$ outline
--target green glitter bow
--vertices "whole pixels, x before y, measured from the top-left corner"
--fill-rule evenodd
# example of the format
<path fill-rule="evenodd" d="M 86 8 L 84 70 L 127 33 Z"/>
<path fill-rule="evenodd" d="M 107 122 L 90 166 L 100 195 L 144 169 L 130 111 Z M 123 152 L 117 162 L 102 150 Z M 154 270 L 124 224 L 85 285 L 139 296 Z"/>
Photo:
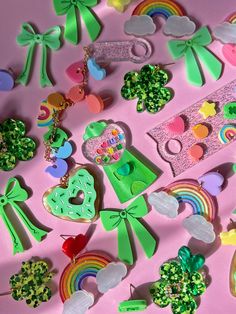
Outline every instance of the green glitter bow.
<path fill-rule="evenodd" d="M 204 47 L 211 44 L 212 38 L 207 27 L 202 27 L 195 33 L 191 39 L 185 40 L 170 40 L 168 43 L 168 47 L 169 51 L 174 59 L 185 57 L 186 69 L 188 81 L 192 84 L 198 86 L 202 86 L 203 82 L 201 71 L 197 60 L 195 54 L 201 60 L 206 68 L 214 79 L 216 80 L 220 77 L 222 70 L 222 63 L 208 50 Z"/>
<path fill-rule="evenodd" d="M 42 260 L 35 262 L 31 261 L 23 262 L 22 264 L 21 271 L 10 278 L 10 284 L 12 293 L 12 297 L 17 301 L 26 300 L 26 304 L 30 307 L 37 308 L 42 302 L 46 302 L 50 300 L 52 294 L 50 289 L 45 285 L 52 280 L 53 274 L 52 272 L 48 272 L 48 266 L 46 262 Z"/>
<path fill-rule="evenodd" d="M 21 120 L 6 119 L 0 126 L 0 170 L 9 171 L 15 168 L 17 160 L 25 161 L 31 159 L 34 155 L 36 148 L 36 143 L 30 137 L 25 137 L 26 131 L 25 125 Z"/>
<path fill-rule="evenodd" d="M 124 85 L 121 89 L 121 94 L 124 99 L 129 100 L 133 99 L 138 98 L 137 107 L 137 112 L 142 112 L 146 109 L 149 113 L 155 113 L 159 111 L 172 97 L 170 89 L 163 87 L 168 81 L 168 76 L 166 72 L 162 70 L 160 70 L 158 66 L 150 65 L 145 65 L 140 71 L 139 73 L 134 71 L 128 72 L 124 77 Z"/>
<path fill-rule="evenodd" d="M 101 26 L 99 22 L 92 12 L 91 12 L 90 8 L 97 5 L 98 0 L 53 0 L 55 10 L 57 15 L 66 15 L 65 35 L 65 39 L 75 45 L 78 44 L 79 38 L 78 40 L 77 19 L 76 10 L 78 9 L 79 11 L 92 41 L 96 40 L 101 30 Z"/>
<path fill-rule="evenodd" d="M 199 296 L 205 292 L 206 288 L 205 280 L 202 274 L 198 271 L 204 264 L 205 258 L 201 255 L 192 255 L 190 249 L 184 246 L 179 249 L 178 256 L 180 261 L 174 260 L 163 264 L 160 268 L 160 273 L 161 279 L 152 284 L 150 288 L 150 292 L 154 303 L 162 308 L 171 304 L 173 314 L 194 314 L 197 308 L 197 304 L 194 298 Z"/>
<path fill-rule="evenodd" d="M 23 46 L 29 46 L 25 63 L 24 67 L 21 73 L 15 82 L 25 85 L 27 85 L 31 68 L 34 52 L 36 45 L 42 45 L 42 53 L 40 73 L 40 81 L 41 87 L 49 86 L 53 85 L 49 78 L 47 72 L 47 48 L 54 50 L 59 49 L 61 44 L 60 41 L 61 30 L 59 26 L 55 26 L 47 30 L 45 33 L 41 34 L 36 33 L 31 25 L 27 23 L 22 23 L 22 29 L 21 33 L 17 37 L 17 41 L 18 45 Z"/>
<path fill-rule="evenodd" d="M 5 190 L 5 195 L 0 196 L 0 214 L 10 234 L 12 240 L 13 246 L 13 254 L 19 253 L 24 251 L 22 243 L 17 233 L 7 215 L 5 211 L 5 206 L 10 205 L 15 211 L 33 237 L 38 241 L 41 241 L 43 237 L 48 233 L 43 230 L 36 227 L 29 219 L 24 212 L 17 203 L 20 202 L 24 202 L 28 197 L 26 190 L 21 187 L 19 181 L 15 178 L 10 178 L 7 183 Z"/>
<path fill-rule="evenodd" d="M 134 261 L 133 256 L 128 230 L 126 225 L 128 222 L 136 235 L 147 257 L 150 258 L 152 257 L 155 251 L 156 245 L 156 240 L 138 219 L 143 217 L 148 214 L 148 209 L 144 197 L 140 196 L 134 201 L 125 209 L 121 211 L 117 211 L 109 210 L 100 212 L 100 217 L 103 225 L 106 231 L 110 231 L 116 228 L 118 229 L 118 255 L 119 259 L 127 263 L 132 265 Z"/>

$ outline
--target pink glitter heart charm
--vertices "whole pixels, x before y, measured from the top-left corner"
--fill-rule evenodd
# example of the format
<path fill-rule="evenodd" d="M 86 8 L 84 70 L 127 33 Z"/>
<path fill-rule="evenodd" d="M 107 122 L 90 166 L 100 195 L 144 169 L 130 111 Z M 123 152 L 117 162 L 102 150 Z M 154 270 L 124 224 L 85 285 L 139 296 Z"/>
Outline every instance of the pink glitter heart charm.
<path fill-rule="evenodd" d="M 179 116 L 178 116 L 176 117 L 172 120 L 172 121 L 168 123 L 166 127 L 169 132 L 175 135 L 181 135 L 183 134 L 185 130 L 185 126 L 183 118 Z"/>

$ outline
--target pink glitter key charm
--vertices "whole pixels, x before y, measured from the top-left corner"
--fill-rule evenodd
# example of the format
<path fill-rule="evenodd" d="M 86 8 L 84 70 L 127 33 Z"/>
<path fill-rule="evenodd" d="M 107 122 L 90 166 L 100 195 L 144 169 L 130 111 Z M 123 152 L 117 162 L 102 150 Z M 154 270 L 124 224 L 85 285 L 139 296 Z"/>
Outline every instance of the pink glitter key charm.
<path fill-rule="evenodd" d="M 90 56 L 96 59 L 96 61 L 101 62 L 124 61 L 130 61 L 136 63 L 142 63 L 148 60 L 152 53 L 152 48 L 150 44 L 146 39 L 140 38 L 136 38 L 128 41 L 115 41 L 97 42 L 92 44 L 88 46 L 90 52 Z M 145 50 L 143 55 L 136 55 L 135 52 L 139 45 Z"/>
<path fill-rule="evenodd" d="M 167 161 L 170 165 L 174 176 L 176 176 L 195 165 L 203 160 L 205 160 L 225 147 L 229 144 L 236 140 L 236 119 L 231 119 L 231 120 L 224 118 L 224 114 L 223 109 L 225 104 L 235 101 L 235 94 L 236 80 L 234 80 L 192 105 L 175 116 L 150 130 L 147 133 L 157 144 L 158 151 L 163 160 Z M 210 132 L 208 137 L 196 139 L 193 134 L 192 129 L 198 124 L 204 124 L 209 128 Z M 211 112 L 204 120 L 200 110 L 205 102 L 208 103 L 208 101 L 216 106 L 216 111 Z M 178 125 L 177 122 L 182 119 L 184 121 L 185 127 L 181 129 L 181 132 L 170 132 L 170 125 L 177 129 Z M 197 148 L 203 151 L 198 158 L 192 158 L 190 157 L 196 157 L 196 152 L 193 156 L 192 151 Z M 177 148 L 173 149 L 172 147 L 174 143 Z"/>

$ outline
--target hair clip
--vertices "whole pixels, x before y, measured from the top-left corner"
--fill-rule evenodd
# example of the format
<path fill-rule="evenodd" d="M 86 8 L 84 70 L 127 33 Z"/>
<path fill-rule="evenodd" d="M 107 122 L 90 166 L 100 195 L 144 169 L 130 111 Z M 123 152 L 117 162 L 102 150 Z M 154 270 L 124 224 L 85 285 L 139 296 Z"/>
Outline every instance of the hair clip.
<path fill-rule="evenodd" d="M 153 206 L 157 212 L 170 218 L 175 218 L 178 214 L 179 204 L 184 203 L 191 205 L 194 214 L 184 219 L 183 226 L 189 233 L 193 237 L 206 243 L 212 243 L 215 239 L 215 232 L 212 224 L 216 216 L 217 204 L 214 197 L 220 193 L 224 180 L 223 176 L 216 172 L 211 172 L 199 178 L 198 181 L 194 180 L 181 180 L 171 183 L 161 191 L 152 193 L 149 195 L 148 200 L 149 204 Z"/>
<path fill-rule="evenodd" d="M 77 22 L 77 10 L 78 10 L 82 18 L 91 40 L 92 41 L 96 40 L 99 35 L 101 31 L 101 25 L 98 19 L 94 13 L 91 8 L 97 5 L 97 0 L 92 1 L 88 0 L 73 0 L 68 3 L 63 0 L 53 0 L 54 8 L 57 15 L 66 15 L 65 35 L 65 39 L 75 45 L 77 45 L 79 41 L 78 29 Z"/>
<path fill-rule="evenodd" d="M 25 63 L 24 67 L 21 73 L 17 78 L 16 82 L 24 85 L 28 84 L 29 77 L 31 69 L 34 52 L 36 45 L 42 45 L 42 54 L 40 74 L 40 83 L 41 87 L 51 86 L 52 84 L 48 76 L 47 71 L 47 49 L 56 50 L 60 48 L 61 44 L 60 40 L 61 30 L 59 26 L 55 26 L 51 28 L 49 28 L 46 32 L 42 34 L 36 33 L 34 29 L 31 25 L 27 23 L 22 23 L 22 32 L 17 37 L 17 41 L 18 45 L 23 46 L 29 46 Z"/>
<path fill-rule="evenodd" d="M 15 84 L 14 80 L 15 82 L 13 71 L 11 69 L 7 70 L 3 69 L 0 69 L 0 91 L 9 91 L 13 89 Z"/>
<path fill-rule="evenodd" d="M 162 109 L 165 104 L 172 98 L 172 94 L 169 88 L 164 87 L 167 83 L 169 79 L 167 72 L 163 70 L 157 65 L 146 65 L 141 68 L 140 72 L 131 71 L 126 73 L 124 77 L 124 84 L 121 90 L 121 94 L 124 99 L 129 100 L 133 99 L 138 98 L 137 106 L 136 108 L 137 112 L 142 112 L 146 109 L 149 113 L 155 113 Z"/>
<path fill-rule="evenodd" d="M 135 289 L 134 285 L 130 284 L 130 293 L 131 299 L 129 300 L 123 301 L 119 303 L 118 310 L 120 313 L 127 312 L 139 312 L 143 311 L 147 309 L 147 301 L 143 299 L 139 299 L 137 300 L 133 298 L 133 290 Z"/>
<path fill-rule="evenodd" d="M 9 281 L 10 285 L 10 291 L 6 293 L 1 293 L 0 296 L 11 294 L 12 298 L 17 301 L 21 301 L 25 299 L 26 303 L 29 307 L 36 308 L 44 302 L 47 302 L 51 299 L 52 293 L 50 289 L 47 285 L 51 280 L 54 274 L 53 272 L 48 272 L 48 264 L 44 260 L 40 260 L 35 262 L 31 260 L 26 262 L 22 262 L 22 266 L 20 272 L 12 276 Z"/>
<path fill-rule="evenodd" d="M 83 135 L 84 142 L 82 146 L 82 150 L 83 154 L 89 161 L 102 166 L 112 185 L 121 203 L 123 203 L 135 197 L 146 189 L 156 180 L 157 176 L 148 165 L 145 165 L 133 152 L 131 153 L 126 147 L 126 136 L 122 128 L 118 124 L 102 122 L 101 121 L 89 124 L 86 129 L 84 136 Z"/>
<path fill-rule="evenodd" d="M 148 209 L 146 205 L 146 202 L 143 196 L 141 196 L 136 199 L 125 209 L 121 211 L 108 210 L 104 210 L 100 212 L 100 216 L 103 226 L 106 231 L 111 231 L 116 228 L 118 232 L 118 255 L 119 259 L 131 265 L 134 263 L 134 260 L 131 246 L 129 233 L 127 228 L 127 224 L 130 224 L 131 229 L 133 230 L 139 241 L 147 257 L 150 258 L 154 255 L 156 248 L 156 240 L 141 222 L 139 219 L 143 217 L 148 214 Z"/>
<path fill-rule="evenodd" d="M 203 81 L 202 76 L 195 54 L 202 62 L 215 81 L 221 76 L 222 70 L 222 63 L 208 50 L 204 47 L 211 43 L 212 39 L 209 31 L 206 26 L 201 28 L 195 33 L 191 39 L 183 40 L 170 40 L 168 43 L 168 48 L 170 53 L 175 60 L 185 56 L 186 64 L 186 72 L 189 83 L 198 86 L 203 86 Z"/>
<path fill-rule="evenodd" d="M 23 121 L 11 119 L 8 119 L 0 124 L 0 170 L 9 171 L 15 168 L 17 163 L 17 159 L 21 161 L 26 161 L 32 159 L 34 155 L 36 149 L 36 145 L 35 141 L 31 138 L 26 136 L 26 127 Z"/>
<path fill-rule="evenodd" d="M 142 63 L 147 61 L 150 57 L 152 53 L 152 47 L 146 39 L 142 38 L 136 38 L 131 40 L 117 41 L 96 42 L 88 46 L 89 51 L 90 53 L 90 57 L 92 57 L 98 62 L 113 62 L 128 61 L 136 63 Z M 135 49 L 139 46 L 144 47 L 144 55 L 135 55 Z"/>
<path fill-rule="evenodd" d="M 158 281 L 154 282 L 150 288 L 150 293 L 155 304 L 162 308 L 166 307 L 171 304 L 172 313 L 195 313 L 198 306 L 195 298 L 203 294 L 206 290 L 206 282 L 204 273 L 199 271 L 203 266 L 205 262 L 204 256 L 200 255 L 193 255 L 188 247 L 184 246 L 178 250 L 178 259 L 163 263 L 160 268 L 160 275 L 161 277 Z"/>
<path fill-rule="evenodd" d="M 17 202 L 23 202 L 27 200 L 28 194 L 26 190 L 22 188 L 19 182 L 16 178 L 10 178 L 7 183 L 5 190 L 5 194 L 0 197 L 0 207 L 1 217 L 11 237 L 13 245 L 13 254 L 24 252 L 24 248 L 16 230 L 13 226 L 5 211 L 5 206 L 10 205 L 11 208 L 18 214 L 19 218 L 31 234 L 36 240 L 40 242 L 46 236 L 48 232 L 41 229 L 35 226 L 20 207 Z"/>

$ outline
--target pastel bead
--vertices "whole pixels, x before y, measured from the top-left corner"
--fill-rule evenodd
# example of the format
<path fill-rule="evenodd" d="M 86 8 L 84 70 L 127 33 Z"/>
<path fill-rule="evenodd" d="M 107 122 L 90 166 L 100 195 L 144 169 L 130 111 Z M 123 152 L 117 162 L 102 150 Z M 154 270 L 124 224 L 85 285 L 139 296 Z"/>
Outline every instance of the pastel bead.
<path fill-rule="evenodd" d="M 199 144 L 196 144 L 194 145 L 190 148 L 188 152 L 190 157 L 195 161 L 198 161 L 202 158 L 204 154 L 204 150 L 203 149 Z"/>
<path fill-rule="evenodd" d="M 86 96 L 86 101 L 88 105 L 89 111 L 93 113 L 100 113 L 104 108 L 104 103 L 101 97 L 97 95 L 93 94 L 90 94 Z"/>
<path fill-rule="evenodd" d="M 74 103 L 77 103 L 81 101 L 85 98 L 85 92 L 84 88 L 83 88 L 79 85 L 75 85 L 77 86 L 73 86 L 69 91 L 66 96 L 66 97 Z"/>
<path fill-rule="evenodd" d="M 84 73 L 83 75 L 84 69 L 84 63 L 83 61 L 79 61 L 72 64 L 66 69 L 66 73 L 69 78 L 74 82 L 78 84 L 82 83 L 84 80 Z"/>
<path fill-rule="evenodd" d="M 9 71 L 2 69 L 0 69 L 0 91 L 9 91 L 13 89 L 14 85 L 14 80 L 13 76 Z"/>
<path fill-rule="evenodd" d="M 206 138 L 209 134 L 209 130 L 207 126 L 203 124 L 198 124 L 193 127 L 192 126 L 192 131 L 195 138 L 198 139 L 202 139 Z"/>

